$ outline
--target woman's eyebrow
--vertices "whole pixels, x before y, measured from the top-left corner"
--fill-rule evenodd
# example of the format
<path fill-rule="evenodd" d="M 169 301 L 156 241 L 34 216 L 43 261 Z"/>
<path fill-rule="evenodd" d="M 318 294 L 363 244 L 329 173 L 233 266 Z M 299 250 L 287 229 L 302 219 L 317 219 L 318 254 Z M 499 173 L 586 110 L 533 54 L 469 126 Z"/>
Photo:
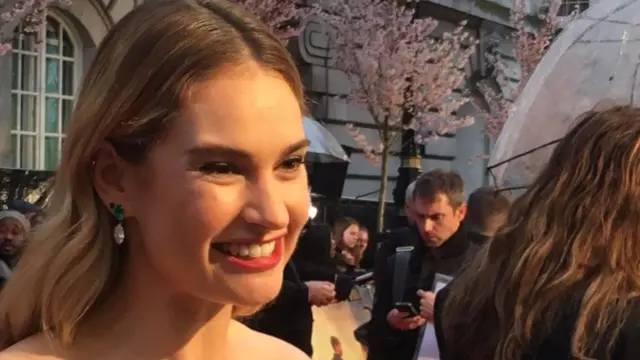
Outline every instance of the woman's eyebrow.
<path fill-rule="evenodd" d="M 218 144 L 205 144 L 203 145 L 198 145 L 187 150 L 185 154 L 195 157 L 205 157 L 222 156 L 246 159 L 251 159 L 252 157 L 250 153 L 245 150 L 236 148 L 230 146 Z M 285 156 L 308 147 L 311 142 L 307 139 L 302 139 L 285 147 L 281 153 L 282 156 Z"/>

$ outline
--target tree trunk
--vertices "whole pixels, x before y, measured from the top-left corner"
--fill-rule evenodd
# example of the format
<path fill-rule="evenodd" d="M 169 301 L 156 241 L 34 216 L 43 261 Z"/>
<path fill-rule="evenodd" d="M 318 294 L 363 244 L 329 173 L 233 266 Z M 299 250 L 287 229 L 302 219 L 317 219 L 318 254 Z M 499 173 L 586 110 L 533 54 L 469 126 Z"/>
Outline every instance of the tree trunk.
<path fill-rule="evenodd" d="M 380 184 L 379 197 L 377 227 L 377 232 L 380 233 L 384 230 L 384 218 L 385 214 L 388 182 L 387 180 L 388 170 L 388 158 L 391 147 L 389 143 L 389 129 L 388 124 L 384 124 L 382 140 L 383 148 L 382 147 L 381 161 Z"/>

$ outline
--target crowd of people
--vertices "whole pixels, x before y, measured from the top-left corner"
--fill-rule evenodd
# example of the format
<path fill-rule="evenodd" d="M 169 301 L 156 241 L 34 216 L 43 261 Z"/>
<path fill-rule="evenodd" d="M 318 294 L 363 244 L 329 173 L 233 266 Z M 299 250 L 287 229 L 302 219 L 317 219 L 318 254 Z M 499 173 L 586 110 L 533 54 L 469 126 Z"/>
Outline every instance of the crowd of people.
<path fill-rule="evenodd" d="M 481 247 L 486 245 L 505 220 L 511 203 L 505 194 L 490 186 L 475 189 L 465 200 L 465 187 L 459 174 L 454 171 L 432 170 L 421 175 L 406 191 L 405 212 L 410 226 L 392 230 L 377 247 L 375 269 L 359 270 L 360 260 L 368 244 L 368 231 L 354 219 L 347 217 L 337 219 L 332 226 L 309 222 L 304 228 L 292 258 L 285 269 L 283 289 L 275 300 L 245 322 L 252 328 L 279 338 L 297 347 L 312 357 L 313 306 L 320 307 L 347 300 L 355 284 L 354 278 L 366 271 L 374 270 L 375 298 L 371 321 L 359 328 L 364 334 L 355 334 L 367 349 L 369 359 L 413 359 L 422 324 L 433 320 L 434 293 L 430 290 L 436 274 L 455 275 Z M 405 266 L 401 297 L 393 299 L 397 279 L 396 249 L 406 249 L 409 254 Z M 416 309 L 415 315 L 397 310 L 396 305 L 403 302 L 410 304 Z"/>
<path fill-rule="evenodd" d="M 509 208 L 509 198 L 492 187 L 485 187 L 475 190 L 466 202 L 464 182 L 456 171 L 432 170 L 422 175 L 408 188 L 405 209 L 410 223 L 409 227 L 392 231 L 387 241 L 381 244 L 376 255 L 375 297 L 368 339 L 368 356 L 369 360 L 382 359 L 403 359 L 412 360 L 418 344 L 420 329 L 425 323 L 433 321 L 433 306 L 435 299 L 433 285 L 436 274 L 453 276 L 487 243 L 504 220 Z M 415 313 L 409 313 L 398 307 L 399 303 L 410 304 Z"/>
<path fill-rule="evenodd" d="M 359 268 L 360 261 L 368 243 L 368 230 L 352 218 L 345 217 L 337 220 L 332 228 L 325 224 L 308 223 L 303 230 L 292 258 L 285 267 L 283 287 L 274 301 L 262 310 L 245 321 L 249 326 L 258 331 L 275 336 L 299 348 L 309 356 L 313 354 L 312 342 L 313 320 L 312 306 L 321 307 L 348 299 L 355 284 L 355 277 L 362 274 Z"/>
<path fill-rule="evenodd" d="M 144 2 L 116 23 L 99 46 L 78 95 L 43 222 L 30 233 L 34 213 L 14 207 L 0 213 L 2 276 L 9 279 L 0 293 L 0 360 L 97 359 L 103 360 L 310 359 L 313 306 L 325 306 L 349 297 L 369 234 L 353 219 L 341 219 L 332 226 L 309 223 L 309 188 L 304 162 L 309 146 L 301 120 L 306 110 L 304 91 L 296 65 L 281 41 L 260 21 L 240 7 L 224 0 L 160 0 Z M 498 189 L 481 188 L 465 199 L 464 183 L 454 171 L 434 170 L 423 173 L 407 191 L 406 211 L 412 224 L 406 228 L 393 230 L 377 247 L 373 279 L 376 291 L 371 320 L 364 327 L 369 359 L 412 360 L 426 323 L 434 328 L 441 360 L 640 360 L 640 171 L 640 109 L 630 105 L 614 105 L 584 113 L 555 147 L 547 164 L 522 196 L 510 203 Z M 433 282 L 444 275 L 452 280 L 436 294 Z"/>

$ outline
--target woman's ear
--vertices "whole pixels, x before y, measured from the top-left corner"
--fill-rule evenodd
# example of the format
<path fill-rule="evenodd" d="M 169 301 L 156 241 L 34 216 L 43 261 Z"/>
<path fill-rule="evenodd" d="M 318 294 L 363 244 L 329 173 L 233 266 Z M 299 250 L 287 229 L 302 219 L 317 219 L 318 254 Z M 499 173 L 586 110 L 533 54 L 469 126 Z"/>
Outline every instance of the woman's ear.
<path fill-rule="evenodd" d="M 111 204 L 119 204 L 126 208 L 126 203 L 130 198 L 128 195 L 132 193 L 131 184 L 128 180 L 130 176 L 131 166 L 117 154 L 114 148 L 109 144 L 105 143 L 99 149 L 94 156 L 94 160 L 92 172 L 93 181 L 96 192 L 103 202 L 107 207 Z"/>
<path fill-rule="evenodd" d="M 459 221 L 463 221 L 466 216 L 467 212 L 467 204 L 462 203 L 455 211 L 455 214 Z"/>

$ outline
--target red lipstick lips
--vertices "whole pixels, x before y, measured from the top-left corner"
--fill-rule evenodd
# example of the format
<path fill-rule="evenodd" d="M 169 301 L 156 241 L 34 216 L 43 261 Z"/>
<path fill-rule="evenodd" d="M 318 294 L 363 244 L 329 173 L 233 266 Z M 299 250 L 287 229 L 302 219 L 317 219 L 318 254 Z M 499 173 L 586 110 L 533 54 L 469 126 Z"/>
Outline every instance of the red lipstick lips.
<path fill-rule="evenodd" d="M 281 262 L 283 256 L 284 236 L 270 241 L 242 242 L 216 243 L 212 245 L 213 249 L 223 254 L 228 262 L 238 267 L 251 271 L 264 271 L 269 270 L 275 267 Z"/>

